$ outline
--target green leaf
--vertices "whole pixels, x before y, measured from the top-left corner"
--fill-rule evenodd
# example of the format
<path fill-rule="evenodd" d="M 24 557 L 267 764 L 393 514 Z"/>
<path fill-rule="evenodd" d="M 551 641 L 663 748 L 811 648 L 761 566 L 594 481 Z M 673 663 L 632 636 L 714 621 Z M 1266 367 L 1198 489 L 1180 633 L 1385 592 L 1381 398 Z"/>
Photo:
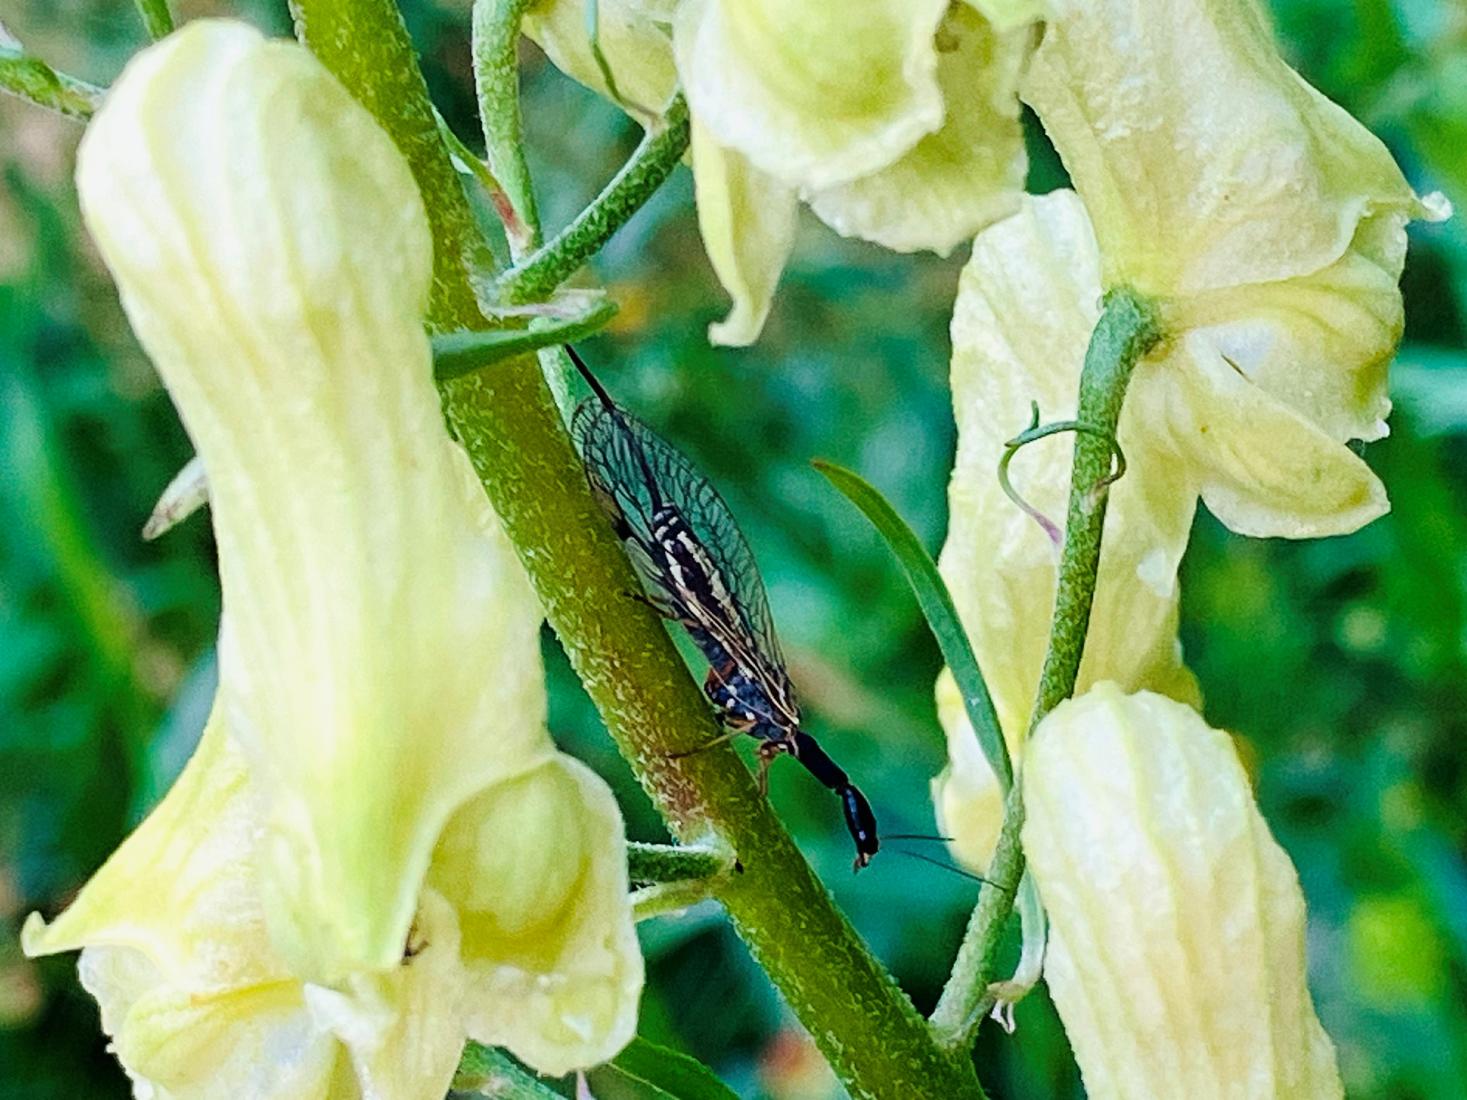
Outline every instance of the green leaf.
<path fill-rule="evenodd" d="M 451 380 L 514 357 L 544 348 L 573 342 L 591 335 L 606 325 L 617 312 L 616 303 L 604 299 L 586 313 L 573 318 L 545 320 L 532 329 L 499 329 L 479 331 L 462 330 L 433 337 L 432 342 L 435 378 L 440 382 Z"/>
<path fill-rule="evenodd" d="M 1005 794 L 1011 785 L 1012 768 L 993 704 L 969 640 L 961 624 L 949 592 L 933 560 L 910 527 L 876 489 L 855 472 L 835 464 L 817 460 L 812 464 L 870 520 L 900 563 L 960 691 L 977 739 Z"/>
<path fill-rule="evenodd" d="M 593 1071 L 588 1077 L 597 1100 L 736 1100 L 737 1096 L 708 1069 L 692 1057 L 657 1045 L 637 1037 L 609 1064 Z"/>

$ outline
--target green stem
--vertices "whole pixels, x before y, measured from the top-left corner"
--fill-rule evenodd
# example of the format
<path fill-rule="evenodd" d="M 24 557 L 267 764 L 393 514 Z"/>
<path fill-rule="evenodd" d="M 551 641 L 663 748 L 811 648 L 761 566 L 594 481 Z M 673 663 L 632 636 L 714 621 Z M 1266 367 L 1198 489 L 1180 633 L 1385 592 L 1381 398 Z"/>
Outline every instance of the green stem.
<path fill-rule="evenodd" d="M 1150 304 L 1128 290 L 1109 291 L 1086 353 L 1080 381 L 1077 420 L 1090 428 L 1076 432 L 1066 527 L 1049 642 L 1029 732 L 1061 701 L 1073 694 L 1088 628 L 1098 571 L 1114 444 L 1125 393 L 1135 366 L 1162 336 Z M 1013 906 L 1025 865 L 1020 840 L 1024 814 L 1020 784 L 1015 784 L 1006 799 L 1004 820 L 988 872 L 990 883 L 982 890 L 949 979 L 930 1021 L 941 1042 L 952 1050 L 968 1050 L 993 999 L 989 989 L 996 972 L 996 948 Z"/>
<path fill-rule="evenodd" d="M 449 414 L 530 574 L 549 620 L 617 743 L 679 838 L 691 844 L 717 837 L 737 854 L 742 870 L 720 877 L 715 890 L 755 957 L 817 1042 L 853 1097 L 965 1098 L 982 1096 L 968 1059 L 939 1051 L 914 1007 L 835 907 L 733 749 L 727 744 L 690 755 L 676 755 L 717 738 L 720 731 L 655 613 L 630 597 L 639 586 L 589 487 L 537 362 L 526 357 L 447 384 Z"/>
<path fill-rule="evenodd" d="M 39 106 L 78 120 L 87 120 L 100 105 L 106 90 L 102 88 L 59 72 L 14 44 L 0 44 L 0 89 Z"/>
<path fill-rule="evenodd" d="M 629 876 L 632 882 L 652 884 L 707 879 L 731 870 L 734 862 L 731 850 L 713 845 L 669 845 L 627 842 L 627 856 Z"/>
<path fill-rule="evenodd" d="M 544 299 L 602 248 L 612 235 L 638 211 L 678 165 L 689 144 L 689 117 L 685 100 L 680 94 L 671 101 L 659 125 L 647 131 L 637 149 L 595 200 L 550 242 L 520 262 L 496 281 L 496 287 L 502 300 L 514 304 Z"/>
<path fill-rule="evenodd" d="M 164 37 L 174 31 L 174 21 L 166 0 L 135 0 L 135 5 L 143 21 L 147 33 L 151 39 L 155 41 Z"/>
<path fill-rule="evenodd" d="M 680 882 L 662 883 L 635 890 L 631 893 L 633 918 L 637 923 L 664 915 L 681 913 L 695 905 L 714 896 L 712 887 L 708 880 L 694 880 Z"/>
<path fill-rule="evenodd" d="M 607 324 L 616 313 L 615 303 L 605 299 L 583 316 L 542 321 L 538 328 L 526 329 L 495 329 L 476 331 L 458 331 L 435 336 L 432 342 L 435 378 L 441 383 L 490 366 L 501 361 L 545 348 L 573 342 L 594 334 Z"/>
<path fill-rule="evenodd" d="M 454 1091 L 474 1093 L 497 1100 L 564 1100 L 561 1095 L 543 1083 L 500 1050 L 471 1041 L 465 1048 L 453 1084 Z"/>
<path fill-rule="evenodd" d="M 541 243 L 541 230 L 539 216 L 525 153 L 519 85 L 518 50 L 521 20 L 534 0 L 475 0 L 472 11 L 471 42 L 475 80 L 488 162 L 493 176 L 499 181 L 524 232 L 510 238 L 512 257 L 515 261 Z"/>

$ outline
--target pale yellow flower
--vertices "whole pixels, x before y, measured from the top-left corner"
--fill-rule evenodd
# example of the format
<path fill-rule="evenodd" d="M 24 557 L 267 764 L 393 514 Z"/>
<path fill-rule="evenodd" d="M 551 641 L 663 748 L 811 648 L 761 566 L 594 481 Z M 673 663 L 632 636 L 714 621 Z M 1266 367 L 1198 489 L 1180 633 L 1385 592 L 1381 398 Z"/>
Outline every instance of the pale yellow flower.
<path fill-rule="evenodd" d="M 1387 509 L 1384 487 L 1343 443 L 1385 435 L 1386 370 L 1401 333 L 1400 277 L 1409 218 L 1444 216 L 1444 201 L 1416 199 L 1383 145 L 1349 115 L 1306 84 L 1279 57 L 1265 15 L 1254 0 L 1167 0 L 1143 6 L 1114 0 L 1061 0 L 1053 12 L 1023 85 L 1090 211 L 1103 260 L 1102 287 L 1128 286 L 1157 300 L 1171 339 L 1146 390 L 1148 422 L 1170 427 L 1179 460 L 1195 469 L 1208 506 L 1231 527 L 1246 534 L 1302 537 L 1352 531 Z"/>
<path fill-rule="evenodd" d="M 80 978 L 101 1006 L 102 1023 L 139 1096 L 168 1100 L 210 1100 L 246 1096 L 254 1100 L 305 1100 L 373 1096 L 390 1100 L 439 1100 L 451 1080 L 464 1040 L 458 989 L 458 936 L 452 913 L 440 899 L 426 899 L 412 938 L 421 949 L 388 972 L 354 977 L 340 992 L 307 985 L 294 976 L 270 943 L 258 890 L 253 833 L 256 826 L 248 769 L 216 712 L 195 755 L 161 804 L 109 859 L 64 914 L 48 926 L 33 914 L 23 931 L 22 944 L 31 956 L 81 949 Z"/>
<path fill-rule="evenodd" d="M 735 305 L 728 319 L 709 330 L 714 343 L 741 345 L 757 340 L 793 242 L 796 209 L 801 199 L 836 231 L 902 251 L 931 250 L 945 255 L 987 224 L 1016 210 L 1026 170 L 1017 92 L 1037 4 L 1007 2 L 950 5 L 946 0 L 861 0 L 852 8 L 808 0 L 776 4 L 761 0 L 682 0 L 675 4 L 652 4 L 644 0 L 605 0 L 599 5 L 602 50 L 625 99 L 661 104 L 673 92 L 673 60 L 695 120 L 692 150 L 700 227 L 711 263 Z M 590 51 L 581 0 L 545 0 L 533 8 L 525 29 L 567 73 L 605 95 L 607 85 Z"/>
<path fill-rule="evenodd" d="M 406 163 L 377 124 L 301 46 L 266 41 L 242 24 L 199 20 L 138 56 L 115 85 L 82 142 L 77 175 L 85 219 L 118 284 L 128 316 L 177 406 L 208 474 L 223 593 L 220 716 L 249 767 L 257 813 L 254 884 L 272 948 L 294 979 L 341 993 L 399 970 L 413 920 L 425 910 L 424 880 L 465 931 L 457 1018 L 471 1036 L 506 1045 L 549 1073 L 597 1063 L 631 1037 L 642 972 L 628 905 L 620 815 L 602 783 L 556 753 L 546 731 L 537 601 L 462 452 L 445 433 L 423 323 L 432 253 L 424 210 Z M 461 840 L 430 874 L 434 851 L 466 829 L 487 847 L 524 852 L 515 862 L 469 869 L 477 849 Z M 498 918 L 497 898 L 515 914 L 501 943 L 483 930 Z M 554 913 L 529 921 L 524 897 L 542 898 Z"/>
<path fill-rule="evenodd" d="M 1058 550 L 1042 528 L 1005 496 L 996 477 L 1005 442 L 1027 426 L 1034 401 L 1047 421 L 1073 418 L 1082 360 L 1099 312 L 1098 257 L 1084 210 L 1072 192 L 1027 199 L 1020 213 L 980 233 L 960 280 L 952 327 L 952 394 L 959 441 L 949 489 L 949 531 L 939 564 L 985 676 L 1012 757 L 1021 755 L 1046 646 L 1057 576 Z M 1182 663 L 1177 635 L 1178 599 L 1177 571 L 1195 507 L 1195 489 L 1150 443 L 1148 426 L 1132 406 L 1123 413 L 1118 438 L 1129 460 L 1128 473 L 1111 489 L 1096 597 L 1079 683 L 1081 690 L 1098 680 L 1116 680 L 1131 689 L 1150 688 L 1196 702 L 1196 685 Z M 954 838 L 954 854 L 975 869 L 987 866 L 1002 818 L 1002 800 L 996 778 L 983 757 L 951 677 L 945 671 L 938 685 L 939 714 L 948 736 L 949 766 L 933 785 L 941 830 Z M 1060 435 L 1025 446 L 1009 468 L 1014 487 L 1027 501 L 1061 526 L 1065 517 L 1073 436 Z"/>
<path fill-rule="evenodd" d="M 1343 1096 L 1332 1044 L 1318 1022 L 1305 981 L 1305 906 L 1295 870 L 1260 815 L 1231 741 L 1185 705 L 1151 693 L 1127 694 L 1105 682 L 1057 708 L 1039 725 L 1021 773 L 1027 814 L 1022 843 L 1052 925 L 1044 976 L 1080 1066 L 1087 1094 L 1095 1100 L 1150 1097 L 1323 1099 Z"/>

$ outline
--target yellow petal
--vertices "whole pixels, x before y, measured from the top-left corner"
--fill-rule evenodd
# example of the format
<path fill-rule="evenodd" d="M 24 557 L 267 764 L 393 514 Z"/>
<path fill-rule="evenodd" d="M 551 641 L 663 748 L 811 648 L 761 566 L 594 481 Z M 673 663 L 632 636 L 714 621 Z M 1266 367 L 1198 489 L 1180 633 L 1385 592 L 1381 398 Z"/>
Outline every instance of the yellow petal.
<path fill-rule="evenodd" d="M 447 901 L 426 889 L 407 944 L 409 954 L 391 971 L 353 975 L 339 990 L 307 985 L 304 995 L 315 1026 L 344 1044 L 363 1100 L 441 1100 L 448 1092 L 466 1039 L 463 1023 L 463 980 L 457 919 Z"/>
<path fill-rule="evenodd" d="M 555 1076 L 610 1060 L 633 1036 L 644 970 L 628 901 L 624 830 L 620 813 L 605 783 L 574 759 L 556 753 L 535 770 L 485 791 L 462 809 L 445 830 L 430 872 L 430 882 L 460 913 L 468 1034 L 482 1042 L 504 1046 L 536 1070 Z"/>
<path fill-rule="evenodd" d="M 1144 5 L 1125 0 L 1057 0 L 1025 82 L 1024 97 L 1035 107 L 1091 213 L 1105 260 L 1105 286 L 1126 284 L 1152 296 L 1184 295 L 1305 275 L 1329 266 L 1345 253 L 1363 217 L 1386 212 L 1424 214 L 1385 147 L 1351 116 L 1307 85 L 1279 57 L 1267 19 L 1256 0 L 1162 0 Z"/>
<path fill-rule="evenodd" d="M 331 1035 L 313 1026 L 299 982 L 285 982 L 204 993 L 158 983 L 141 993 L 108 1029 L 118 1059 L 137 1084 L 137 1096 L 155 1095 L 153 1089 L 174 1100 L 226 1100 L 243 1095 L 264 1100 L 325 1100 L 330 1097 L 343 1052 Z M 116 999 L 117 970 L 138 964 L 129 948 L 96 947 L 83 951 L 81 972 L 84 984 L 103 1004 Z"/>
<path fill-rule="evenodd" d="M 810 193 L 809 202 L 816 214 L 843 235 L 860 237 L 899 251 L 929 249 L 943 255 L 990 223 L 1016 211 L 1024 186 L 1027 164 L 1017 98 L 1018 78 L 1029 49 L 1029 30 L 999 34 L 970 7 L 953 6 L 937 34 L 938 82 L 947 107 L 945 121 L 893 164 L 870 175 L 836 187 Z"/>
<path fill-rule="evenodd" d="M 338 991 L 305 985 L 291 974 L 270 941 L 259 896 L 252 844 L 258 826 L 248 770 L 217 709 L 195 754 L 163 801 L 83 889 L 74 903 L 49 926 L 32 915 L 22 936 L 30 955 L 82 949 L 79 976 L 100 1005 L 103 1026 L 121 1063 L 138 1084 L 138 1093 L 182 1100 L 230 1100 L 242 1096 L 273 1100 L 436 1100 L 447 1091 L 464 1039 L 457 929 L 453 913 L 441 899 L 427 897 L 414 925 L 413 957 L 385 972 L 349 975 Z"/>
<path fill-rule="evenodd" d="M 119 847 L 64 912 L 48 925 L 33 913 L 22 932 L 22 946 L 28 955 L 45 955 L 104 945 L 131 950 L 145 959 L 161 980 L 195 989 L 227 989 L 272 983 L 288 976 L 281 963 L 260 947 L 266 940 L 263 916 L 254 898 L 253 833 L 248 772 L 238 751 L 230 742 L 217 706 L 197 750 L 165 798 Z"/>
<path fill-rule="evenodd" d="M 667 103 L 678 83 L 673 63 L 670 28 L 638 0 L 598 0 L 597 11 L 599 46 L 625 106 L 658 111 Z M 559 69 L 603 96 L 615 100 L 592 51 L 586 0 L 541 0 L 528 10 L 521 26 Z"/>
<path fill-rule="evenodd" d="M 693 121 L 691 143 L 698 219 L 705 250 L 721 283 L 734 301 L 728 318 L 709 327 L 710 343 L 728 346 L 747 346 L 756 341 L 766 320 L 777 285 L 795 240 L 797 203 L 793 190 L 757 169 L 736 151 L 718 145 L 699 122 Z"/>
<path fill-rule="evenodd" d="M 1384 486 L 1357 455 L 1248 379 L 1213 342 L 1211 333 L 1199 332 L 1184 337 L 1163 362 L 1143 364 L 1133 381 L 1130 407 L 1154 426 L 1166 425 L 1183 464 L 1193 472 L 1207 507 L 1227 526 L 1242 535 L 1305 538 L 1352 532 L 1389 510 Z"/>
<path fill-rule="evenodd" d="M 1399 279 L 1406 252 L 1405 214 L 1393 212 L 1363 219 L 1348 252 L 1321 271 L 1283 281 L 1233 288 L 1174 303 L 1169 320 L 1190 329 L 1205 331 L 1227 360 L 1267 393 L 1316 425 L 1326 435 L 1340 442 L 1352 439 L 1374 440 L 1387 434 L 1387 373 L 1404 326 Z"/>
<path fill-rule="evenodd" d="M 738 150 L 764 171 L 800 188 L 819 189 L 843 183 L 888 166 L 941 124 L 944 115 L 933 36 L 948 7 L 947 0 L 853 0 L 837 6 L 822 0 L 684 0 L 675 19 L 674 44 L 677 67 L 693 113 L 718 143 Z"/>
<path fill-rule="evenodd" d="M 260 886 L 276 943 L 301 978 L 328 983 L 359 970 L 397 965 L 435 838 L 456 806 L 544 749 L 543 698 L 537 654 L 539 610 L 508 544 L 482 528 L 483 493 L 466 481 L 464 457 L 446 437 L 421 320 L 430 279 L 431 245 L 425 215 L 407 165 L 384 132 L 302 46 L 265 40 L 242 24 L 203 20 L 139 54 L 113 87 L 82 143 L 77 177 L 86 221 L 118 283 L 129 318 L 169 390 L 208 473 L 225 611 L 220 643 L 222 702 L 262 798 Z"/>
<path fill-rule="evenodd" d="M 1230 739 L 1184 705 L 1150 693 L 1126 695 L 1113 684 L 1100 684 L 1079 699 L 1061 704 L 1038 728 L 1022 772 L 1027 812 L 1023 845 L 1052 924 L 1045 977 L 1080 1065 L 1087 1094 L 1095 1100 L 1143 1097 L 1332 1099 L 1343 1095 L 1332 1045 L 1317 1020 L 1305 982 L 1304 901 L 1294 869 L 1257 810 Z"/>

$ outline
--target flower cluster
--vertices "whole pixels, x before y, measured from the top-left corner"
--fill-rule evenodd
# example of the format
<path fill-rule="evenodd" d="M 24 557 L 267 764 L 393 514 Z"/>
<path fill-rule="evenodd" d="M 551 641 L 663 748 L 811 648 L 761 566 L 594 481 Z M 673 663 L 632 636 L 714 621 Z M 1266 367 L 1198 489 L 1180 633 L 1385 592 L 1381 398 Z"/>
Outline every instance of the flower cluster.
<path fill-rule="evenodd" d="M 1198 498 L 1234 532 L 1303 538 L 1352 531 L 1386 511 L 1386 491 L 1349 444 L 1385 435 L 1386 370 L 1402 331 L 1400 279 L 1409 219 L 1445 216 L 1440 198 L 1417 199 L 1380 141 L 1286 67 L 1257 4 L 1166 0 L 1145 4 L 1055 0 L 1020 87 L 1070 171 L 1075 189 L 1027 199 L 1019 213 L 979 233 L 961 280 L 953 321 L 952 389 L 960 442 L 950 489 L 951 523 L 941 565 L 986 674 L 1012 755 L 1023 758 L 1024 847 L 1053 926 L 1045 974 L 1093 1096 L 1241 1095 L 1339 1096 L 1332 1048 L 1316 1020 L 1303 979 L 1303 900 L 1292 867 L 1261 821 L 1230 741 L 1196 715 L 1197 689 L 1177 646 L 1177 575 Z M 1155 307 L 1164 338 L 1135 368 L 1117 436 L 1128 470 L 1111 491 L 1093 610 L 1075 699 L 1046 717 L 1025 745 L 1057 580 L 1057 553 L 1043 530 L 1005 498 L 994 476 L 1006 441 L 1025 426 L 1031 400 L 1055 420 L 1073 416 L 1082 363 L 1104 292 L 1118 287 L 1142 295 Z M 981 869 L 989 861 L 1004 812 L 997 783 L 973 736 L 949 676 L 938 681 L 939 711 L 949 736 L 949 767 L 933 786 L 940 820 L 963 861 Z M 1048 439 L 1025 448 L 1012 462 L 1016 488 L 1045 515 L 1063 517 L 1069 486 L 1068 446 Z"/>
<path fill-rule="evenodd" d="M 796 207 L 802 201 L 836 231 L 902 251 L 931 250 L 945 255 L 976 231 L 1017 209 L 1027 165 L 1019 120 L 1018 83 L 1030 45 L 1035 4 L 981 0 L 868 0 L 836 5 L 816 0 L 687 0 L 660 4 L 639 0 L 611 0 L 598 5 L 601 51 L 624 104 L 646 116 L 663 106 L 680 82 L 693 117 L 692 156 L 700 228 L 710 261 L 733 302 L 732 313 L 709 331 L 714 343 L 741 345 L 757 340 L 794 241 Z M 582 0 L 544 0 L 530 11 L 525 28 L 564 71 L 604 94 L 612 94 L 587 40 Z"/>
<path fill-rule="evenodd" d="M 223 595 L 219 690 L 206 736 L 174 789 L 54 923 L 30 922 L 24 944 L 31 954 L 82 948 L 81 972 L 140 1096 L 442 1097 L 466 1037 L 506 1047 L 534 1067 L 556 1074 L 605 1061 L 631 1037 L 643 971 L 629 908 L 622 821 L 606 784 L 550 742 L 538 655 L 539 605 L 462 452 L 444 430 L 423 322 L 432 262 L 427 216 L 405 161 L 369 114 L 300 45 L 268 42 L 242 24 L 200 20 L 134 58 L 91 125 L 79 153 L 78 184 L 86 222 L 116 280 L 131 324 L 166 384 L 208 473 Z"/>

